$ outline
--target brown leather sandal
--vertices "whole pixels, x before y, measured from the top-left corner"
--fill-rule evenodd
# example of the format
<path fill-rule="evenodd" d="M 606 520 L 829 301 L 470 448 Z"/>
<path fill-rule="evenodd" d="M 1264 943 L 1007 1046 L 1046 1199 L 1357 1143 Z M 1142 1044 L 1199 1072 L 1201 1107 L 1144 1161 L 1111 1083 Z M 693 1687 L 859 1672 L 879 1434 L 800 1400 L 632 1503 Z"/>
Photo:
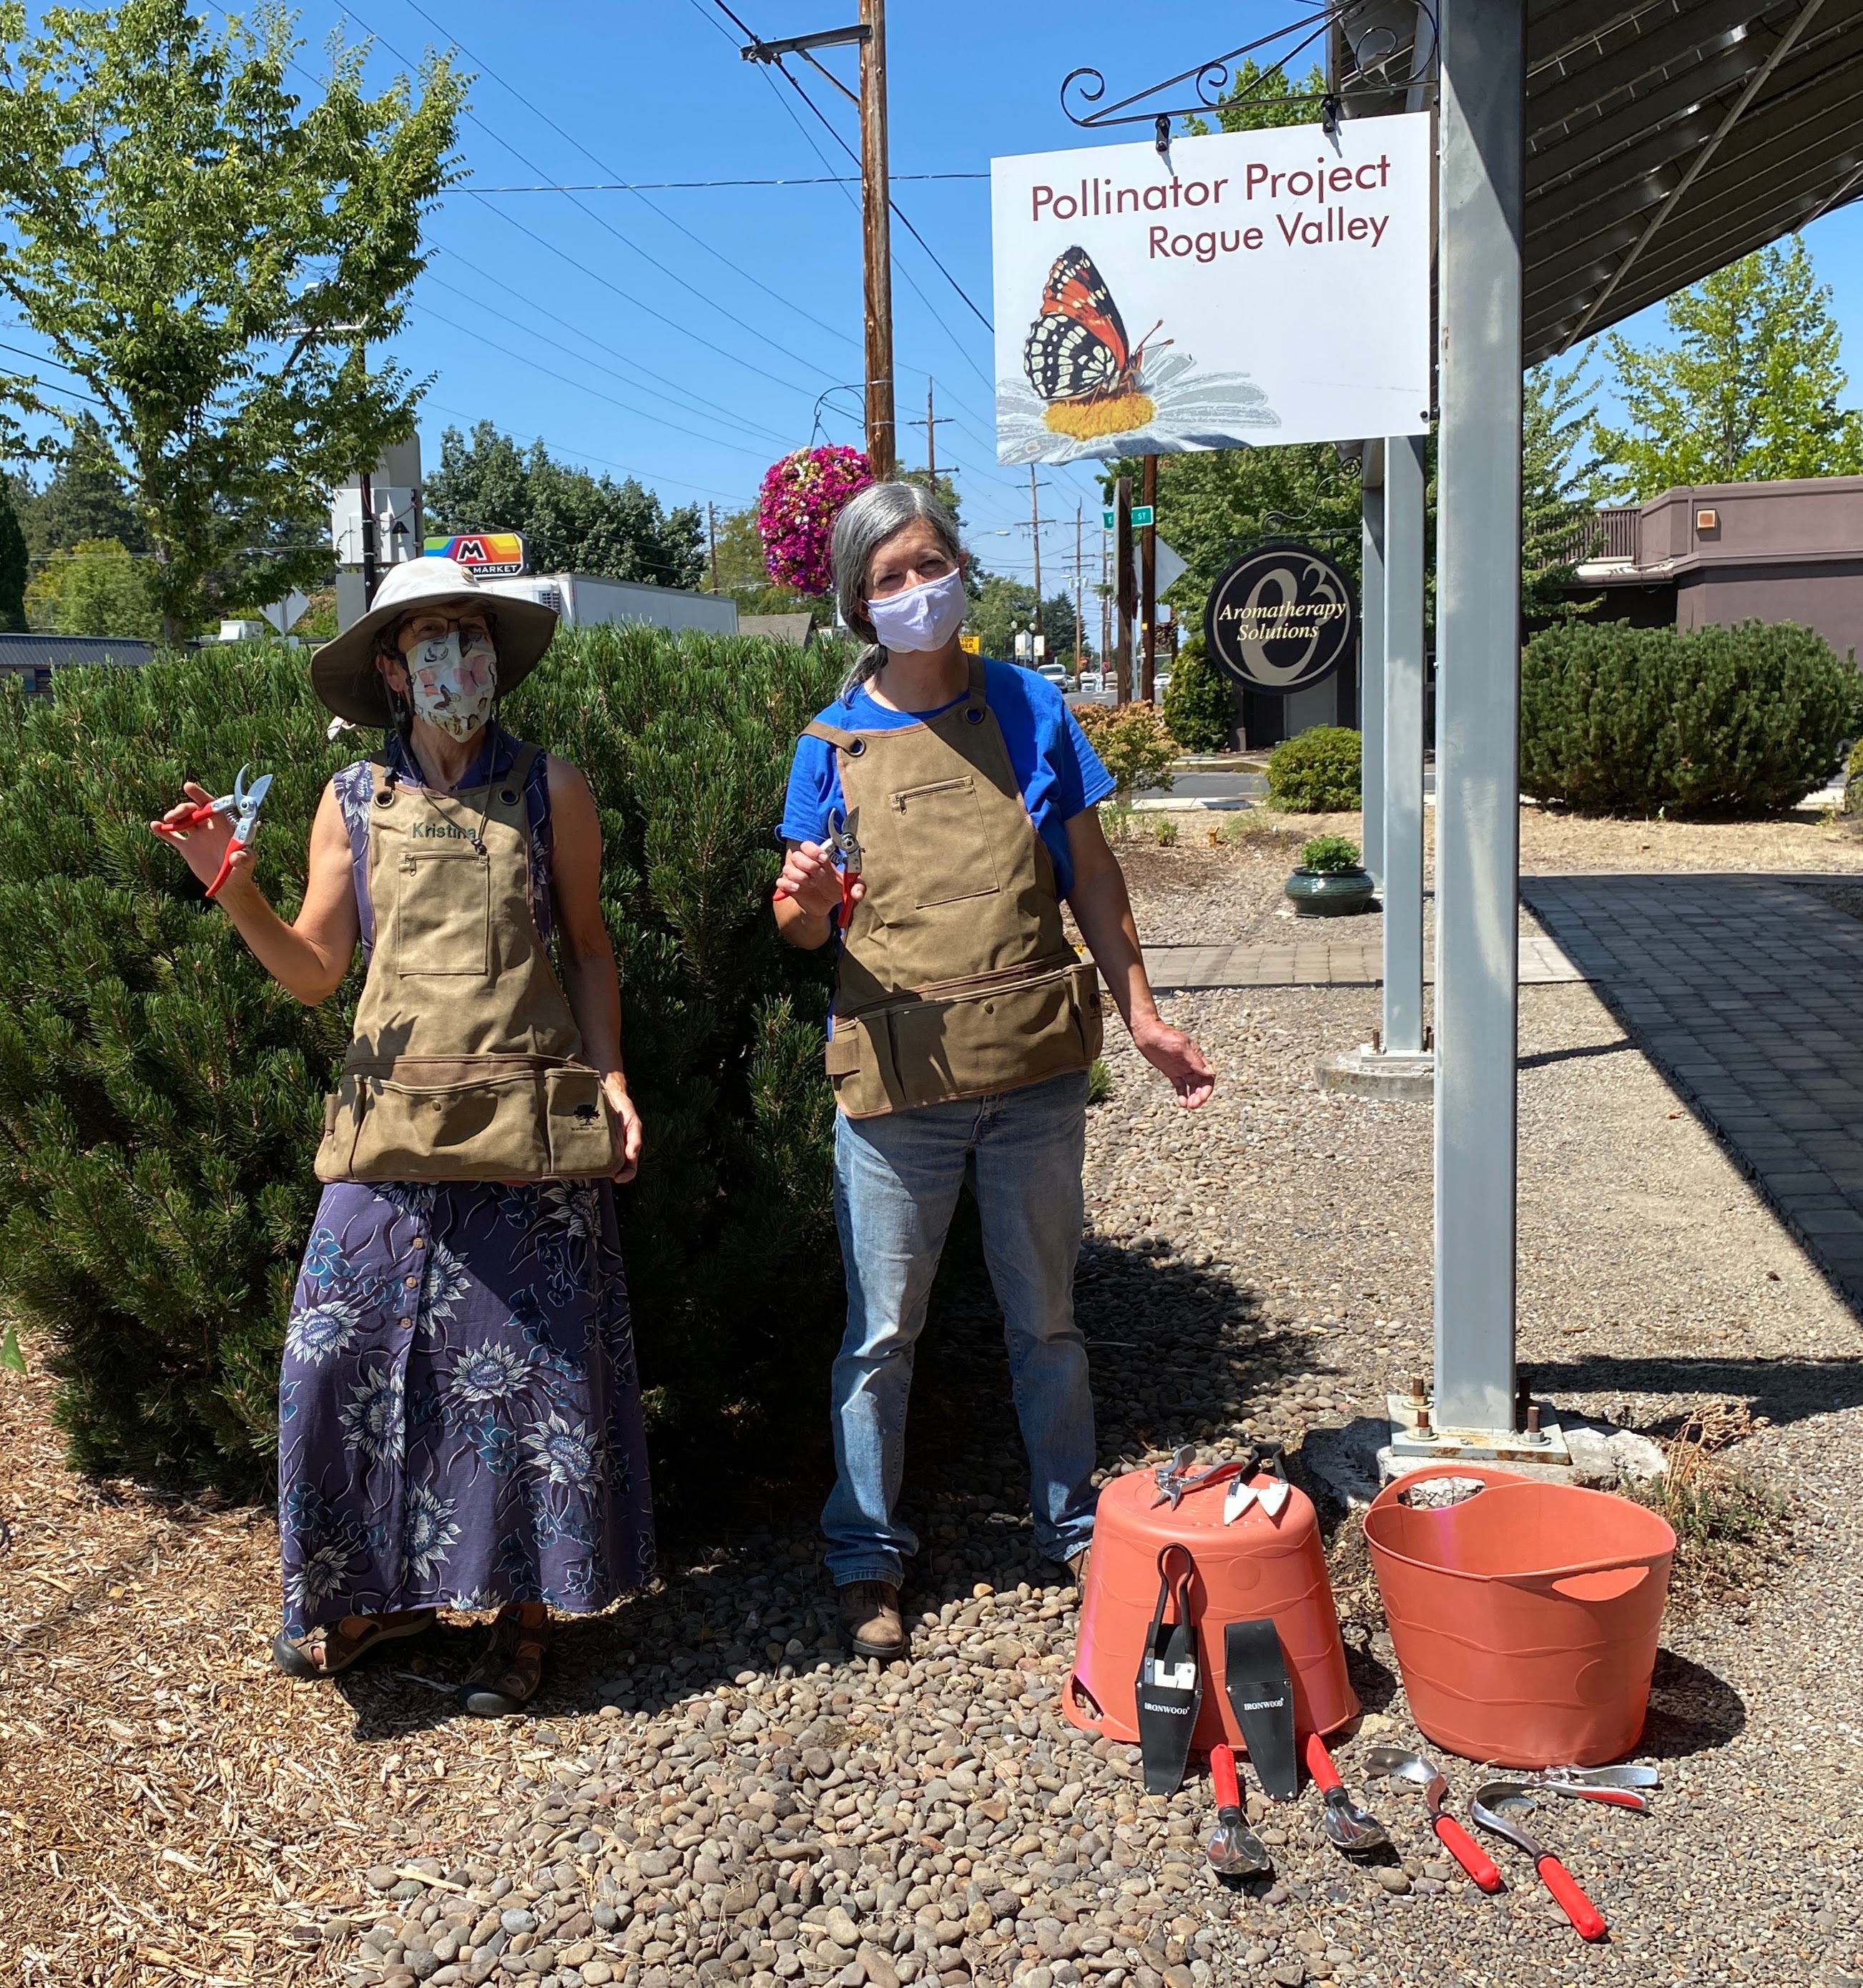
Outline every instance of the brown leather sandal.
<path fill-rule="evenodd" d="M 543 1658 L 552 1641 L 552 1623 L 544 1604 L 512 1602 L 504 1604 L 492 1622 L 489 1638 L 478 1662 L 464 1682 L 465 1709 L 475 1716 L 491 1717 L 512 1716 L 525 1709 L 540 1685 Z M 539 1610 L 543 1619 L 533 1624 L 524 1620 L 526 1610 Z"/>
<path fill-rule="evenodd" d="M 421 1635 L 434 1625 L 435 1610 L 428 1608 L 370 1617 L 349 1616 L 334 1624 L 320 1625 L 295 1641 L 282 1630 L 273 1641 L 272 1653 L 276 1667 L 286 1675 L 303 1680 L 331 1678 L 349 1668 L 377 1644 Z"/>

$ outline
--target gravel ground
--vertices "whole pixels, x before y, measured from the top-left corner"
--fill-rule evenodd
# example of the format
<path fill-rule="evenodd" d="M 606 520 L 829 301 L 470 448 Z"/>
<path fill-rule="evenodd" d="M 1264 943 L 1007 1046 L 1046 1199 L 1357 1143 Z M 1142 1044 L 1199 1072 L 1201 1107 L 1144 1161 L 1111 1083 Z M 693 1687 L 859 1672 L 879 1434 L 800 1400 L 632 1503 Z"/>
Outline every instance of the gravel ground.
<path fill-rule="evenodd" d="M 1276 1878 L 1226 1890 L 1200 1866 L 1206 1783 L 1167 1801 L 1141 1794 L 1132 1750 L 1077 1735 L 1055 1710 L 1075 1624 L 1071 1596 L 1031 1551 L 994 1314 L 982 1289 L 948 1291 L 921 1352 L 904 1503 L 927 1543 L 908 1598 L 914 1659 L 889 1668 L 832 1662 L 816 1542 L 801 1523 L 756 1535 L 604 1617 L 566 1626 L 536 1718 L 488 1725 L 459 1716 L 451 1687 L 470 1665 L 476 1636 L 455 1624 L 324 1687 L 294 1685 L 268 1668 L 276 1537 L 263 1515 L 174 1504 L 59 1472 L 42 1380 L 1 1374 L 0 1740 L 0 1939 L 29 1984 L 476 1981 L 669 1988 L 715 1980 L 1205 1988 L 1235 1983 L 1840 1984 L 1863 1973 L 1851 1904 L 1863 1870 L 1853 1794 L 1863 1689 L 1848 1664 L 1863 1554 L 1850 1474 L 1863 1464 L 1863 1366 L 1854 1318 L 1584 986 L 1523 991 L 1521 1350 L 1537 1393 L 1655 1430 L 1707 1400 L 1739 1401 L 1766 1422 L 1733 1453 L 1794 1500 L 1770 1573 L 1669 1621 L 1644 1746 L 1666 1783 L 1648 1817 L 1561 1804 L 1543 1826 L 1613 1925 L 1608 1946 L 1583 1947 L 1506 1848 L 1507 1894 L 1483 1898 L 1440 1861 L 1415 1796 L 1371 1791 L 1402 1854 L 1383 1874 L 1345 1865 L 1321 1844 L 1314 1796 L 1261 1817 Z M 1429 1108 L 1322 1098 L 1310 1082 L 1316 1054 L 1362 1039 L 1376 1009 L 1369 990 L 1314 988 L 1182 995 L 1170 1008 L 1210 1049 L 1223 1083 L 1204 1113 L 1178 1113 L 1120 1036 L 1108 1045 L 1113 1094 L 1092 1116 L 1080 1316 L 1094 1346 L 1104 1468 L 1124 1469 L 1175 1444 L 1339 1426 L 1428 1357 Z M 1162 938 L 1197 894 L 1213 917 L 1272 916 L 1281 854 L 1178 850 L 1133 864 L 1142 928 Z M 1412 1732 L 1351 1521 L 1335 1512 L 1334 1557 L 1362 1727 L 1340 1743 L 1341 1765 Z M 1475 1770 L 1448 1763 L 1459 1801 Z"/>

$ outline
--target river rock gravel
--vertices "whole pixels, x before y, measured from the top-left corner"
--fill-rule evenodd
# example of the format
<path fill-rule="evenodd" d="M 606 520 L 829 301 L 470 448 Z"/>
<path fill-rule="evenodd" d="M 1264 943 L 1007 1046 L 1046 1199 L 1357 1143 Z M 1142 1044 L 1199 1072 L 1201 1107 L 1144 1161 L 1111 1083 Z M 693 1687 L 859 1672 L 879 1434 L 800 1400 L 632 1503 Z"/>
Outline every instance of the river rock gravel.
<path fill-rule="evenodd" d="M 479 1632 L 458 1621 L 323 1688 L 292 1685 L 267 1669 L 275 1542 L 250 1516 L 140 1506 L 127 1490 L 40 1516 L 0 1486 L 16 1552 L 64 1572 L 41 1594 L 0 1561 L 0 1733 L 30 1790 L 0 1791 L 0 1932 L 29 1988 L 202 1982 L 663 1988 L 719 1982 L 1000 1986 L 1553 1988 L 1577 1983 L 1863 1988 L 1858 1932 L 1863 1533 L 1851 1489 L 1863 1467 L 1863 1354 L 1853 1315 L 1584 986 L 1522 991 L 1520 1354 L 1537 1396 L 1661 1433 L 1705 1401 L 1739 1401 L 1758 1419 L 1732 1456 L 1790 1499 L 1766 1565 L 1740 1590 L 1671 1612 L 1641 1751 L 1664 1780 L 1648 1817 L 1562 1803 L 1537 1823 L 1611 1922 L 1607 1943 L 1581 1943 L 1513 1849 L 1490 1843 L 1509 1889 L 1485 1898 L 1441 1854 L 1415 1793 L 1361 1780 L 1371 1746 L 1416 1741 L 1353 1515 L 1323 1503 L 1360 1720 L 1337 1739 L 1341 1771 L 1394 1836 L 1388 1862 L 1351 1866 L 1324 1844 L 1316 1796 L 1249 1810 L 1277 1864 L 1273 1878 L 1225 1886 L 1201 1856 L 1210 1791 L 1200 1775 L 1170 1800 L 1144 1794 L 1133 1749 L 1076 1732 L 1057 1709 L 1077 1622 L 1074 1591 L 1033 1550 L 996 1311 L 980 1279 L 943 1287 L 920 1357 L 903 1508 L 924 1542 L 907 1595 L 909 1662 L 844 1662 L 807 1513 L 777 1515 L 601 1618 L 563 1625 L 534 1716 L 488 1723 L 458 1709 Z M 1280 1438 L 1300 1479 L 1306 1435 L 1364 1419 L 1429 1357 L 1431 1108 L 1321 1096 L 1314 1057 L 1366 1038 L 1374 992 L 1309 987 L 1185 994 L 1167 1008 L 1207 1046 L 1222 1081 L 1205 1111 L 1182 1113 L 1116 1030 L 1108 1039 L 1109 1099 L 1091 1112 L 1079 1315 L 1092 1349 L 1104 1475 L 1145 1465 L 1186 1441 L 1213 1458 L 1244 1439 Z M 1246 936 L 1195 925 L 1192 867 L 1170 850 L 1134 868 L 1141 928 L 1152 938 Z M 1198 857 L 1236 918 L 1271 918 L 1281 851 Z M 38 1378 L 5 1397 L 9 1455 L 42 1459 L 52 1436 Z M 1478 1770 L 1444 1760 L 1459 1813 Z"/>

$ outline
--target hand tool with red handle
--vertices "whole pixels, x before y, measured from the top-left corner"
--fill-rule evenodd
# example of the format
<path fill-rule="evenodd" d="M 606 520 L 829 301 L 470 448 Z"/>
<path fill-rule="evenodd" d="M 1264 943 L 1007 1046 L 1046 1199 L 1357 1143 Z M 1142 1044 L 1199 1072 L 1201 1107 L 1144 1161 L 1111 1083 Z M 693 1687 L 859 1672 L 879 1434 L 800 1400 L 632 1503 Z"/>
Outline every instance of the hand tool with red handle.
<path fill-rule="evenodd" d="M 854 907 L 853 888 L 861 876 L 864 851 L 845 815 L 837 811 L 829 824 L 829 847 L 839 864 L 842 893 L 837 928 L 846 931 L 850 922 Z"/>
<path fill-rule="evenodd" d="M 171 827 L 180 830 L 200 827 L 216 814 L 235 816 L 232 833 L 218 872 L 205 893 L 210 900 L 215 897 L 228 877 L 232 856 L 240 848 L 249 847 L 257 827 L 260 809 L 274 777 L 266 773 L 247 786 L 248 768 L 242 766 L 232 793 L 197 806 Z"/>
<path fill-rule="evenodd" d="M 1355 1858 L 1366 1856 L 1387 1846 L 1389 1840 L 1385 1828 L 1371 1814 L 1353 1802 L 1333 1763 L 1322 1736 L 1310 1732 L 1304 1742 L 1305 1761 L 1314 1782 L 1324 1792 L 1325 1804 L 1321 1824 L 1329 1841 L 1345 1855 Z"/>
<path fill-rule="evenodd" d="M 1205 1838 L 1206 1854 L 1212 1867 L 1222 1876 L 1245 1876 L 1271 1872 L 1273 1864 L 1267 1850 L 1246 1821 L 1234 1751 L 1226 1743 L 1219 1743 L 1210 1750 L 1209 1763 L 1212 1788 L 1217 1805 L 1217 1824 Z"/>
<path fill-rule="evenodd" d="M 1533 1788 L 1521 1782 L 1496 1781 L 1485 1785 L 1471 1800 L 1471 1814 L 1477 1824 L 1514 1844 L 1532 1858 L 1542 1882 L 1574 1928 L 1587 1941 L 1601 1941 L 1608 1936 L 1606 1922 L 1558 1858 L 1540 1845 L 1513 1817 L 1513 1812 L 1531 1810 L 1536 1805 Z"/>
<path fill-rule="evenodd" d="M 1493 1894 L 1502 1888 L 1503 1879 L 1496 1865 L 1453 1817 L 1444 1813 L 1442 1804 L 1447 1791 L 1445 1780 L 1431 1760 L 1418 1753 L 1395 1747 L 1374 1749 L 1365 1758 L 1364 1770 L 1368 1777 L 1405 1779 L 1423 1787 L 1432 1827 L 1439 1841 L 1480 1889 Z"/>

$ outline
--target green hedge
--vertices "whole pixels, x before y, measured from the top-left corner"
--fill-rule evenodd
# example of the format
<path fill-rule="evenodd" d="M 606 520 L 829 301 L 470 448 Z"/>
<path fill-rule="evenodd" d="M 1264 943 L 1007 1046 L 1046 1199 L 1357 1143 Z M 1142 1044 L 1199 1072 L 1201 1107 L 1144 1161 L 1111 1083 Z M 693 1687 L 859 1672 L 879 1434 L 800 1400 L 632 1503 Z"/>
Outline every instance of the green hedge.
<path fill-rule="evenodd" d="M 1520 783 L 1523 793 L 1589 812 L 1650 816 L 1658 813 L 1765 814 L 1788 809 L 1824 782 L 1853 724 L 1857 672 L 1812 631 L 1787 623 L 1705 627 L 1685 633 L 1576 620 L 1547 630 L 1528 643 L 1522 663 Z"/>
<path fill-rule="evenodd" d="M 1358 731 L 1344 726 L 1314 727 L 1277 746 L 1270 755 L 1267 772 L 1270 803 L 1287 812 L 1322 813 L 1351 810 L 1361 807 L 1361 741 Z"/>
<path fill-rule="evenodd" d="M 242 762 L 277 776 L 257 845 L 261 881 L 286 916 L 302 897 L 309 821 L 329 772 L 377 742 L 363 732 L 330 744 L 299 653 L 271 644 L 213 648 L 142 668 L 60 670 L 49 701 L 0 697 L 0 1302 L 58 1377 L 58 1414 L 79 1467 L 259 1489 L 274 1450 L 276 1368 L 289 1293 L 318 1190 L 310 1171 L 325 1092 L 346 1042 L 358 976 L 320 1011 L 306 1010 L 269 981 L 147 823 L 193 774 L 225 790 Z M 566 634 L 511 703 L 510 724 L 586 769 L 603 815 L 604 899 L 624 982 L 625 1053 L 648 1131 L 648 1160 L 620 1206 L 657 1462 L 780 1421 L 801 1384 L 815 1406 L 841 1304 L 830 1200 L 832 1107 L 819 1058 L 828 966 L 776 941 L 768 905 L 784 775 L 795 733 L 829 695 L 843 660 L 831 651 L 628 628 Z"/>
<path fill-rule="evenodd" d="M 1206 655 L 1202 636 L 1186 637 L 1171 667 L 1171 679 L 1161 711 L 1170 735 L 1186 752 L 1217 752 L 1229 746 L 1236 723 L 1226 675 Z"/>

